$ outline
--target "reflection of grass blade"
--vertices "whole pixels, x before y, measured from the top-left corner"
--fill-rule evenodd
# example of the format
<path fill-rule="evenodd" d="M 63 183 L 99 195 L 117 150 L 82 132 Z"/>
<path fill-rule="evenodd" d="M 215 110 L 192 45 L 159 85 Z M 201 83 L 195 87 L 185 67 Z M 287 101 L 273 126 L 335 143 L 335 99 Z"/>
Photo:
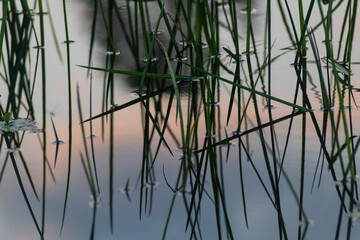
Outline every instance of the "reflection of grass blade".
<path fill-rule="evenodd" d="M 245 194 L 244 180 L 243 173 L 243 168 L 241 152 L 241 146 L 243 147 L 246 153 L 248 161 L 251 161 L 252 163 L 251 157 L 244 145 L 241 139 L 239 138 L 240 140 L 238 144 L 239 149 L 238 153 L 239 165 L 239 170 L 240 180 L 242 199 L 243 205 L 243 209 L 246 226 L 248 228 L 249 228 L 248 221 L 247 212 L 247 208 Z M 229 150 L 230 144 L 229 146 L 228 144 L 228 152 Z M 254 167 L 253 163 L 252 166 Z M 256 169 L 255 170 L 256 172 Z M 260 180 L 261 182 L 261 179 Z"/>
<path fill-rule="evenodd" d="M 275 202 L 274 202 L 273 198 L 272 198 L 270 193 L 261 177 L 261 176 L 254 164 L 252 160 L 251 156 L 248 151 L 246 147 L 243 142 L 239 136 L 235 136 L 238 138 L 239 138 L 241 145 L 246 154 L 246 155 L 258 178 L 267 195 L 271 202 L 274 207 L 276 208 Z"/>
<path fill-rule="evenodd" d="M 93 186 L 95 181 L 94 182 L 92 170 L 89 158 L 88 148 L 87 146 L 85 132 L 84 125 L 82 122 L 83 117 L 82 116 L 81 104 L 80 99 L 79 86 L 77 86 L 77 98 L 78 102 L 79 116 L 81 123 L 82 138 L 84 146 L 85 156 L 86 161 L 87 165 L 88 172 L 91 185 L 92 186 Z M 93 187 L 91 187 L 92 192 L 94 191 Z"/>
<path fill-rule="evenodd" d="M 54 167 L 55 169 L 58 153 L 59 145 L 60 143 L 57 133 L 53 120 L 53 119 L 50 115 L 52 125 L 53 127 L 54 132 L 56 140 L 56 149 L 55 154 Z"/>
<path fill-rule="evenodd" d="M 91 179 L 90 174 L 91 176 L 91 171 L 89 171 L 89 169 L 87 165 L 87 162 L 86 164 L 83 156 L 81 152 L 80 154 L 81 162 L 84 170 L 89 187 L 92 192 L 92 194 L 94 201 L 93 211 L 93 215 L 90 233 L 90 238 L 88 239 L 92 240 L 94 239 L 95 229 L 96 216 L 97 206 L 97 198 L 96 193 L 93 192 L 95 187 L 95 186 Z"/>
<path fill-rule="evenodd" d="M 25 201 L 32 217 L 38 231 L 42 240 L 43 238 L 44 240 L 42 231 L 41 231 L 38 223 L 35 216 L 30 203 L 27 196 L 26 192 L 23 185 L 19 171 L 13 153 L 8 154 L 10 155 L 11 160 L 16 176 L 22 193 Z M 11 148 L 11 145 L 9 140 L 7 136 L 4 136 L 5 141 L 8 148 Z"/>
<path fill-rule="evenodd" d="M 99 184 L 97 170 L 95 158 L 94 143 L 93 125 L 91 119 L 90 122 L 90 133 L 91 149 L 93 164 L 95 176 L 96 182 L 97 190 L 100 194 L 100 189 Z M 90 120 L 92 116 L 92 85 L 93 79 L 92 70 L 90 73 L 90 111 L 89 109 L 90 115 Z"/>
<path fill-rule="evenodd" d="M 35 195 L 35 196 L 39 202 L 39 198 L 37 193 L 36 190 L 34 183 L 31 176 L 30 171 L 26 162 L 23 155 L 20 150 L 19 154 L 21 159 L 21 161 L 23 165 L 27 176 L 30 184 Z"/>
<path fill-rule="evenodd" d="M 92 167 L 90 161 L 88 150 L 86 142 L 86 137 L 85 132 L 84 125 L 85 124 L 81 123 L 81 129 L 83 142 L 85 150 L 85 161 L 81 152 L 80 154 L 81 160 L 84 170 L 86 177 L 92 196 L 94 203 L 93 216 L 92 220 L 92 224 L 90 236 L 90 239 L 94 239 L 95 230 L 96 210 L 97 209 L 98 193 L 96 187 L 96 185 L 93 174 Z M 79 86 L 77 86 L 77 98 L 79 114 L 80 121 L 82 122 L 83 117 L 82 116 L 81 104 L 80 99 Z"/>
<path fill-rule="evenodd" d="M 92 117 L 91 119 L 88 119 L 84 121 L 84 123 L 107 115 L 120 110 L 128 107 L 141 102 L 165 92 L 172 90 L 173 90 L 173 86 L 169 86 L 159 90 L 142 96 L 134 100 L 128 102 L 119 106 L 113 108 L 107 111 Z M 176 85 L 180 86 L 185 84 L 188 82 L 180 82 Z"/>
<path fill-rule="evenodd" d="M 8 154 L 7 154 L 3 162 L 3 163 L 0 174 L 0 182 L 1 184 L 4 174 L 8 161 L 10 155 Z"/>
<path fill-rule="evenodd" d="M 169 151 L 172 156 L 174 156 L 168 144 L 163 135 L 163 131 L 160 130 L 156 120 L 154 118 L 149 110 L 149 109 L 146 104 L 145 102 L 142 102 L 146 110 L 146 113 L 150 118 L 153 124 L 153 125 L 158 133 L 160 137 L 160 141 L 163 141 L 165 145 Z"/>
<path fill-rule="evenodd" d="M 174 92 L 172 91 L 169 99 L 167 111 L 165 117 L 164 123 L 163 124 L 163 128 L 161 132 L 161 135 L 164 135 L 166 128 L 167 130 L 168 125 L 167 125 L 169 117 L 170 117 L 170 113 L 174 96 Z M 150 169 L 152 169 L 152 167 L 156 159 L 162 142 L 162 138 L 160 138 L 156 151 L 154 157 L 154 159 L 151 166 L 150 165 Z"/>
<path fill-rule="evenodd" d="M 347 146 L 347 145 L 346 141 L 345 143 L 341 145 L 341 146 L 331 158 L 330 160 L 330 164 L 333 165 L 340 155 L 342 154 L 343 150 L 345 150 Z M 352 140 L 356 138 L 358 136 L 353 136 L 348 140 Z"/>
<path fill-rule="evenodd" d="M 230 152 L 231 142 L 228 142 L 227 145 L 226 158 L 226 162 L 228 162 L 229 154 Z M 227 132 L 225 128 L 225 138 L 228 139 L 229 137 Z"/>
<path fill-rule="evenodd" d="M 129 186 L 129 182 L 130 180 L 128 177 L 125 188 L 125 192 L 126 196 L 130 203 L 131 201 L 132 203 L 129 193 L 129 188 L 130 190 Z"/>

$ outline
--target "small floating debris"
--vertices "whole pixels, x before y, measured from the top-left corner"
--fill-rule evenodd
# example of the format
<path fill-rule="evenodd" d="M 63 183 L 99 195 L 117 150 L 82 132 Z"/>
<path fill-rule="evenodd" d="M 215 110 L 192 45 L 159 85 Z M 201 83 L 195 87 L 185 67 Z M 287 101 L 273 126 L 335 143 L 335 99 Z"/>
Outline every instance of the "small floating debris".
<path fill-rule="evenodd" d="M 180 146 L 178 147 L 177 147 L 176 151 L 179 152 L 183 152 L 184 150 L 184 148 Z"/>
<path fill-rule="evenodd" d="M 35 15 L 47 15 L 50 13 L 48 12 L 35 12 Z"/>
<path fill-rule="evenodd" d="M 208 48 L 208 44 L 203 42 L 200 44 L 200 45 L 202 49 L 204 49 Z"/>
<path fill-rule="evenodd" d="M 114 51 L 108 51 L 107 50 L 106 55 L 112 56 L 110 55 L 114 55 L 117 56 L 121 54 L 121 51 L 120 50 L 116 50 Z"/>
<path fill-rule="evenodd" d="M 220 102 L 218 101 L 216 102 L 211 102 L 210 105 L 215 107 L 219 107 L 220 106 Z"/>
<path fill-rule="evenodd" d="M 216 139 L 217 135 L 215 134 L 209 136 L 207 135 L 205 135 L 205 138 L 210 139 Z"/>
<path fill-rule="evenodd" d="M 229 4 L 229 2 L 228 1 L 216 0 L 210 0 L 207 2 L 212 3 L 214 3 L 218 6 L 225 6 Z"/>
<path fill-rule="evenodd" d="M 66 40 L 61 43 L 63 44 L 72 44 L 76 42 L 73 40 Z"/>
<path fill-rule="evenodd" d="M 185 47 L 186 47 L 191 44 L 186 41 L 182 40 L 180 40 L 179 42 L 178 40 L 178 45 Z"/>
<path fill-rule="evenodd" d="M 121 105 L 117 104 L 113 103 L 113 105 L 112 103 L 110 109 L 113 109 L 120 106 Z"/>
<path fill-rule="evenodd" d="M 180 156 L 181 157 L 177 160 L 181 161 L 186 159 L 190 159 L 194 157 L 195 157 L 194 151 L 196 150 L 192 149 L 179 147 L 176 150 L 176 152 L 178 152 Z"/>
<path fill-rule="evenodd" d="M 240 137 L 242 134 L 242 132 L 241 131 L 235 130 L 236 131 L 232 131 L 232 135 L 235 136 L 236 136 Z"/>
<path fill-rule="evenodd" d="M 16 10 L 14 11 L 10 11 L 12 12 L 19 15 L 24 13 L 24 12 L 20 10 Z"/>
<path fill-rule="evenodd" d="M 205 78 L 202 77 L 193 77 L 192 79 L 191 77 L 191 82 L 199 82 Z"/>
<path fill-rule="evenodd" d="M 291 63 L 290 66 L 293 67 L 299 67 L 300 65 L 300 63 L 294 62 L 295 63 Z"/>
<path fill-rule="evenodd" d="M 89 205 L 91 207 L 101 207 L 103 205 L 102 198 L 101 194 L 97 193 L 94 200 L 94 196 L 92 195 L 90 195 L 91 202 L 90 200 Z"/>
<path fill-rule="evenodd" d="M 319 111 L 323 112 L 329 110 L 324 107 L 321 107 L 320 106 Z M 331 106 L 330 111 L 332 111 L 333 113 L 334 109 L 333 106 L 332 108 Z"/>
<path fill-rule="evenodd" d="M 249 52 L 245 51 L 240 54 L 245 55 L 254 55 L 255 53 L 255 51 L 247 51 Z"/>
<path fill-rule="evenodd" d="M 135 97 L 139 97 L 141 95 L 141 96 L 146 94 L 146 90 L 142 90 L 141 93 L 142 94 L 140 94 L 139 90 L 135 90 L 131 92 L 131 95 Z"/>
<path fill-rule="evenodd" d="M 332 46 L 333 42 L 332 39 L 331 41 L 330 39 L 329 42 Z M 323 44 L 327 44 L 325 43 L 328 41 L 324 40 L 322 42 Z"/>
<path fill-rule="evenodd" d="M 266 105 L 265 104 L 264 109 L 275 109 L 276 107 L 275 106 L 270 104 L 271 105 Z"/>
<path fill-rule="evenodd" d="M 133 188 L 129 186 L 130 179 L 128 177 L 125 187 L 120 189 L 120 191 L 121 193 L 126 195 L 126 196 L 129 201 L 130 202 L 131 202 L 130 193 L 132 192 Z"/>
<path fill-rule="evenodd" d="M 237 60 L 232 58 L 232 61 L 229 63 L 233 64 L 237 64 L 235 63 L 243 64 L 241 63 L 245 62 L 245 60 L 241 58 L 240 58 Z"/>
<path fill-rule="evenodd" d="M 133 188 L 128 186 L 127 187 L 121 188 L 120 187 L 119 191 L 124 194 L 131 193 L 133 190 Z"/>
<path fill-rule="evenodd" d="M 247 14 L 248 13 L 248 9 L 246 8 L 244 8 L 240 10 L 240 13 L 243 14 Z M 251 8 L 250 13 L 251 14 L 255 13 L 256 12 L 258 11 L 254 8 Z"/>
<path fill-rule="evenodd" d="M 210 59 L 216 59 L 214 58 L 221 59 L 223 55 L 221 54 L 217 54 L 219 55 L 214 55 L 210 56 Z"/>
<path fill-rule="evenodd" d="M 184 187 L 179 187 L 179 188 L 175 190 L 175 193 L 181 196 L 187 194 L 192 194 L 192 190 L 183 188 Z"/>
<path fill-rule="evenodd" d="M 356 175 L 355 174 L 354 179 L 351 178 L 353 177 L 349 176 L 344 179 L 340 179 L 336 181 L 335 180 L 335 185 L 339 186 L 345 183 L 347 183 L 351 181 L 354 180 L 354 181 L 358 179 L 360 179 L 360 175 Z"/>
<path fill-rule="evenodd" d="M 348 216 L 352 221 L 353 223 L 360 224 L 360 213 L 359 209 L 355 208 L 352 212 L 348 214 Z"/>
<path fill-rule="evenodd" d="M 234 144 L 234 143 L 230 141 L 227 141 L 223 143 L 222 142 L 221 147 L 226 147 L 235 145 Z"/>
<path fill-rule="evenodd" d="M 193 152 L 193 149 L 187 148 L 185 148 L 180 146 L 178 147 L 177 147 L 176 151 L 181 153 L 185 151 L 188 151 Z"/>
<path fill-rule="evenodd" d="M 162 34 L 163 32 L 164 31 L 160 29 L 156 30 L 158 31 L 152 30 L 150 34 L 151 36 L 155 35 L 158 36 Z"/>
<path fill-rule="evenodd" d="M 90 134 L 92 135 L 87 136 L 87 139 L 92 139 L 98 137 L 94 134 Z"/>
<path fill-rule="evenodd" d="M 7 152 L 10 153 L 17 153 L 21 150 L 20 149 L 15 147 L 13 148 L 7 148 Z"/>
<path fill-rule="evenodd" d="M 287 47 L 279 49 L 282 51 L 286 51 L 288 50 L 292 51 L 297 49 L 297 47 L 293 46 L 289 47 Z"/>
<path fill-rule="evenodd" d="M 146 187 L 151 188 L 156 188 L 159 184 L 160 183 L 156 181 L 152 181 L 150 182 L 146 182 Z"/>
<path fill-rule="evenodd" d="M 122 5 L 117 8 L 120 10 L 126 10 L 129 8 L 125 5 Z"/>
<path fill-rule="evenodd" d="M 90 207 L 94 208 L 95 206 L 95 204 L 97 208 L 102 206 L 103 204 L 101 200 L 99 201 L 90 201 L 89 204 Z"/>
<path fill-rule="evenodd" d="M 64 144 L 64 141 L 60 140 L 56 140 L 52 142 L 53 145 L 57 145 L 60 144 L 58 145 Z"/>
<path fill-rule="evenodd" d="M 152 63 L 160 61 L 159 60 L 159 58 L 158 57 L 154 57 L 150 59 L 151 64 Z M 147 63 L 149 60 L 145 58 L 146 59 L 141 60 L 145 63 Z"/>
<path fill-rule="evenodd" d="M 32 133 L 40 133 L 44 131 L 41 129 L 34 129 L 29 131 Z"/>
<path fill-rule="evenodd" d="M 305 219 L 307 220 L 304 220 L 300 222 L 299 223 L 300 226 L 312 226 L 314 224 L 314 220 L 310 219 Z"/>
<path fill-rule="evenodd" d="M 186 61 L 189 59 L 185 56 L 180 56 L 182 57 L 175 57 L 171 59 L 171 60 L 175 62 L 179 62 L 179 60 L 182 61 Z"/>
<path fill-rule="evenodd" d="M 29 15 L 30 16 L 34 16 L 35 15 L 35 11 L 34 10 L 30 10 L 28 11 L 19 11 L 20 14 Z"/>
<path fill-rule="evenodd" d="M 44 49 L 44 46 L 43 46 L 37 45 L 39 46 L 34 46 L 33 49 Z"/>
<path fill-rule="evenodd" d="M 231 62 L 232 64 L 241 63 L 245 62 L 245 60 L 241 57 L 243 56 L 239 56 L 238 59 L 232 58 L 231 56 Z"/>

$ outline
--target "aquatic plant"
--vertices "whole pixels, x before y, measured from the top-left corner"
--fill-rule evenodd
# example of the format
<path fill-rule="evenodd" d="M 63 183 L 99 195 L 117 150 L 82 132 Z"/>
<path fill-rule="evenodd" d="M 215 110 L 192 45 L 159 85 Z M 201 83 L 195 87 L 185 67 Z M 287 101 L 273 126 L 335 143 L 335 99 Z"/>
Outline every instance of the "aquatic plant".
<path fill-rule="evenodd" d="M 10 119 L 6 119 L 6 118 L 2 121 L 0 121 L 0 134 L 13 133 L 20 131 L 28 131 L 32 133 L 39 133 L 43 131 L 37 127 L 35 121 L 26 118 Z"/>

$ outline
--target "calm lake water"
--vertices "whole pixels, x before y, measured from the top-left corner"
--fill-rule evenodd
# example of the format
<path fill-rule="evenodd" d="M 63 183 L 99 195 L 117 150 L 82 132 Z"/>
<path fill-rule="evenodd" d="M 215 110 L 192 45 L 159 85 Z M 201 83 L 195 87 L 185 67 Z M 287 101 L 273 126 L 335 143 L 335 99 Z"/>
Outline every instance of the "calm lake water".
<path fill-rule="evenodd" d="M 359 217 L 348 218 L 357 213 L 357 196 L 350 187 L 334 181 L 323 153 L 313 120 L 309 113 L 293 115 L 293 107 L 273 100 L 271 112 L 273 120 L 287 118 L 272 125 L 273 135 L 269 126 L 262 127 L 263 141 L 259 129 L 246 133 L 257 126 L 256 108 L 263 125 L 269 122 L 269 112 L 265 97 L 257 96 L 257 106 L 251 99 L 239 132 L 246 151 L 241 146 L 236 136 L 230 142 L 213 148 L 216 152 L 203 158 L 211 160 L 198 171 L 205 190 L 198 206 L 199 195 L 195 196 L 196 208 L 200 208 L 198 217 L 191 213 L 192 220 L 198 218 L 193 237 L 191 225 L 187 226 L 188 210 L 192 194 L 176 192 L 176 182 L 184 161 L 182 144 L 180 115 L 175 111 L 181 106 L 186 124 L 191 122 L 189 106 L 194 95 L 188 94 L 196 82 L 181 88 L 181 104 L 173 99 L 167 127 L 164 135 L 171 153 L 163 142 L 152 168 L 143 171 L 144 144 L 150 144 L 151 159 L 155 156 L 160 138 L 143 104 L 150 104 L 149 111 L 156 117 L 162 130 L 171 95 L 169 91 L 156 97 L 156 108 L 153 100 L 135 104 L 106 117 L 92 120 L 93 146 L 100 192 L 95 218 L 94 239 L 162 239 L 168 216 L 171 211 L 165 239 L 208 239 L 231 238 L 226 230 L 225 209 L 234 239 L 279 239 L 279 219 L 276 208 L 272 202 L 275 198 L 265 161 L 264 146 L 274 172 L 271 136 L 275 135 L 275 164 L 278 172 L 284 154 L 282 174 L 278 182 L 278 191 L 281 202 L 281 212 L 288 239 L 334 239 L 339 228 L 339 239 L 345 239 L 351 231 L 351 239 L 358 239 L 360 235 Z M 44 129 L 44 133 L 25 132 L 19 151 L 13 154 L 18 165 L 27 195 L 39 225 L 44 222 L 44 239 L 91 239 L 94 203 L 80 155 L 85 156 L 76 91 L 78 86 L 84 121 L 90 117 L 90 80 L 87 69 L 79 66 L 88 66 L 94 7 L 92 1 L 73 0 L 66 3 L 70 39 L 76 41 L 70 45 L 72 105 L 71 167 L 68 196 L 63 228 L 61 229 L 69 167 L 69 113 L 66 52 L 63 6 L 61 1 L 50 1 L 50 10 L 57 38 L 54 42 L 48 15 L 45 15 L 45 50 L 33 48 L 37 44 L 31 36 L 28 75 L 36 79 L 32 102 L 38 127 Z M 0 158 L 2 169 L 0 191 L 0 239 L 39 239 L 40 237 L 20 189 L 7 147 L 3 142 Z M 237 95 L 231 99 L 232 85 L 221 81 L 214 87 L 216 99 L 212 103 L 214 112 L 211 138 L 206 136 L 204 104 L 199 90 L 196 100 L 199 126 L 194 129 L 185 129 L 190 141 L 197 142 L 191 151 L 201 150 L 205 140 L 215 143 L 232 136 L 238 127 L 238 109 L 242 109 L 251 96 L 249 92 L 242 91 L 239 108 Z M 277 2 L 272 1 L 271 55 L 274 60 L 271 65 L 271 95 L 292 104 L 298 79 L 293 65 L 296 52 L 285 49 L 292 46 Z M 307 71 L 308 83 L 307 92 L 319 129 L 323 129 L 324 115 L 319 75 L 311 45 L 308 40 Z M 229 17 L 223 13 L 229 10 L 229 4 L 219 5 L 220 49 L 219 61 L 223 64 L 218 75 L 233 82 L 236 65 L 224 48 L 236 51 L 230 32 L 224 27 Z M 266 32 L 266 1 L 252 1 L 252 25 L 260 66 L 268 54 L 268 36 Z M 114 56 L 114 70 L 139 71 L 118 21 L 114 21 L 114 45 L 121 53 Z M 139 98 L 133 91 L 138 90 L 139 78 L 123 75 L 114 75 L 113 107 Z M 98 12 L 91 66 L 104 68 L 108 57 L 106 29 Z M 344 126 L 340 119 L 339 101 L 336 89 L 330 88 L 334 96 L 333 112 L 335 121 L 340 123 L 337 137 L 333 136 L 329 120 L 325 138 L 329 152 L 339 150 L 346 139 Z M 92 71 L 92 115 L 103 113 L 104 72 Z M 247 24 L 246 0 L 235 3 L 237 9 L 238 39 L 240 52 L 246 52 Z M 46 58 L 46 98 L 45 129 L 43 123 L 41 71 L 34 70 L 38 51 L 44 51 Z M 353 87 L 360 87 L 359 76 L 359 31 L 355 32 L 352 53 L 351 78 Z M 353 136 L 358 136 L 360 112 L 355 104 L 359 94 L 354 90 L 351 111 L 346 109 L 347 124 L 351 123 Z M 333 39 L 334 53 L 338 48 L 346 2 L 333 15 Z M 158 2 L 148 1 L 149 23 L 154 30 L 160 13 Z M 248 61 L 243 53 L 240 75 L 243 85 L 250 88 Z M 323 27 L 314 31 L 320 57 L 326 56 Z M 158 60 L 156 68 L 162 73 L 167 60 L 157 43 L 154 52 Z M 308 224 L 299 221 L 299 202 L 301 187 L 303 187 L 303 209 L 308 219 Z M 170 38 L 163 20 L 159 27 L 159 41 L 168 44 Z M 319 23 L 320 15 L 316 2 L 308 27 L 314 27 Z M 264 72 L 264 81 L 260 80 L 255 90 L 268 93 L 268 72 Z M 128 27 L 126 1 L 115 1 Z M 52 116 L 58 137 L 65 143 L 58 145 L 57 163 L 54 168 L 57 145 L 53 143 L 56 139 L 50 117 Z M 289 1 L 295 23 L 299 27 L 297 1 Z M 2 106 L 7 105 L 8 88 L 4 82 L 0 93 Z M 204 46 L 204 65 L 208 67 L 213 59 L 208 46 Z M 166 1 L 164 8 L 171 18 L 175 18 L 175 4 Z M 343 179 L 341 163 L 338 159 L 333 166 L 338 179 Z M 259 77 L 255 55 L 250 55 L 255 80 Z M 39 199 L 34 195 L 22 158 L 26 163 Z M 224 198 L 224 203 L 214 190 L 214 182 L 220 185 Z M 153 136 L 152 141 L 144 141 L 147 123 Z M 188 50 L 183 54 L 183 61 L 190 64 L 192 52 Z M 83 124 L 86 137 L 90 135 L 90 123 Z M 227 125 L 229 104 L 233 100 L 234 106 Z M 201 152 L 192 154 L 193 161 L 201 161 Z M 18 117 L 27 117 L 27 108 L 22 107 Z M 194 180 L 189 177 L 185 189 L 190 191 Z M 91 160 L 91 138 L 87 137 L 86 141 Z M 144 48 L 140 47 L 139 59 L 146 59 Z M 344 149 L 342 159 L 347 165 L 349 158 Z M 222 232 L 218 235 L 217 210 L 220 221 Z M 62 62 L 57 52 L 55 41 L 59 42 Z M 326 76 L 326 62 L 321 62 L 322 73 Z M 184 66 L 182 75 L 191 75 L 191 71 Z M 34 25 L 38 27 L 40 16 L 34 15 Z M 48 161 L 44 182 L 44 155 Z M 306 135 L 305 148 L 302 147 L 303 128 Z M 351 212 L 348 194 L 354 198 Z M 142 173 L 149 176 L 142 186 Z M 301 91 L 296 104 L 302 106 Z M 164 86 L 173 86 L 169 78 Z M 305 11 L 311 1 L 304 1 Z M 339 139 L 339 145 L 334 147 L 334 139 Z M 147 63 L 141 61 L 141 71 Z M 181 18 L 180 23 L 185 27 L 185 20 Z M 302 153 L 304 162 L 302 180 Z M 343 104 L 350 105 L 346 97 Z M 318 187 L 320 172 L 322 181 Z M 45 132 L 46 148 L 43 146 Z M 135 4 L 129 1 L 132 10 Z M 211 171 L 217 172 L 215 179 Z M 6 60 L 1 72 L 5 71 Z M 342 204 L 347 206 L 341 211 Z M 312 188 L 315 173 L 315 184 Z"/>

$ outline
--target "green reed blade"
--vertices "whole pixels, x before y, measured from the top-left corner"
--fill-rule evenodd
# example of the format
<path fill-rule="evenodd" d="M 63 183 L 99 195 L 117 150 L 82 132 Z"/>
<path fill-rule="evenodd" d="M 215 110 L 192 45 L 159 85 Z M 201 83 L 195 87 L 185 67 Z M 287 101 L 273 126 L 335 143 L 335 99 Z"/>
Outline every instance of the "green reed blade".
<path fill-rule="evenodd" d="M 235 134 L 235 135 L 232 136 L 225 139 L 223 139 L 215 143 L 211 144 L 212 147 L 214 147 L 222 145 L 227 143 L 233 140 L 238 138 L 240 136 L 245 136 L 258 130 L 263 129 L 270 126 L 270 125 L 274 125 L 278 123 L 292 118 L 301 114 L 303 113 L 301 111 L 297 111 L 295 112 L 276 119 L 270 122 L 264 123 L 260 125 L 242 132 L 241 132 L 239 136 Z M 202 153 L 200 152 L 207 150 L 205 149 L 199 149 L 193 152 L 195 154 Z"/>
<path fill-rule="evenodd" d="M 67 206 L 67 204 L 69 193 L 70 182 L 71 170 L 71 166 L 72 160 L 71 162 L 72 148 L 72 102 L 71 79 L 71 71 L 70 44 L 70 40 L 68 26 L 67 11 L 66 2 L 67 1 L 63 0 L 63 10 L 64 22 L 64 26 L 66 41 L 66 50 L 67 72 L 68 94 L 68 132 L 69 136 L 68 141 L 68 167 L 67 172 L 66 185 L 64 203 L 62 215 L 62 218 L 60 230 L 60 235 L 61 235 L 64 225 Z"/>
<path fill-rule="evenodd" d="M 187 63 L 180 60 L 179 60 L 181 63 L 191 68 L 200 72 L 205 75 L 207 75 L 211 77 L 216 78 L 223 82 L 236 86 L 249 92 L 272 100 L 283 104 L 300 110 L 300 111 L 307 112 L 312 112 L 312 110 L 295 104 L 289 102 L 279 98 L 273 96 L 269 96 L 269 95 L 250 88 L 244 86 L 233 82 L 228 80 L 224 78 L 213 74 L 201 69 L 191 65 Z"/>
<path fill-rule="evenodd" d="M 92 62 L 92 58 L 94 46 L 95 41 L 96 29 L 97 17 L 98 7 L 97 0 L 95 0 L 94 3 L 94 9 L 92 17 L 91 32 L 89 48 L 88 67 L 90 67 Z M 89 68 L 87 73 L 89 74 L 90 70 Z"/>
<path fill-rule="evenodd" d="M 2 3 L 2 17 L 1 21 L 0 38 L 0 62 L 1 62 L 3 54 L 3 44 L 5 33 L 7 29 L 6 27 L 6 23 L 8 16 L 8 0 L 3 0 Z"/>
<path fill-rule="evenodd" d="M 56 34 L 55 27 L 53 20 L 53 18 L 50 9 L 49 0 L 47 0 L 45 1 L 48 13 L 48 15 L 51 31 L 53 38 L 56 50 L 61 62 L 63 61 L 59 45 L 59 42 Z"/>
<path fill-rule="evenodd" d="M 104 68 L 95 67 L 91 67 L 80 65 L 76 65 L 79 67 L 100 71 L 108 73 L 111 73 L 124 75 L 136 77 L 150 78 L 159 79 L 170 79 L 173 77 L 169 74 L 154 73 L 148 72 L 141 72 L 133 71 L 119 70 Z M 195 76 L 194 76 L 174 75 L 175 79 L 182 80 L 186 81 L 186 80 L 190 82 L 190 81 L 199 79 L 201 77 Z"/>

